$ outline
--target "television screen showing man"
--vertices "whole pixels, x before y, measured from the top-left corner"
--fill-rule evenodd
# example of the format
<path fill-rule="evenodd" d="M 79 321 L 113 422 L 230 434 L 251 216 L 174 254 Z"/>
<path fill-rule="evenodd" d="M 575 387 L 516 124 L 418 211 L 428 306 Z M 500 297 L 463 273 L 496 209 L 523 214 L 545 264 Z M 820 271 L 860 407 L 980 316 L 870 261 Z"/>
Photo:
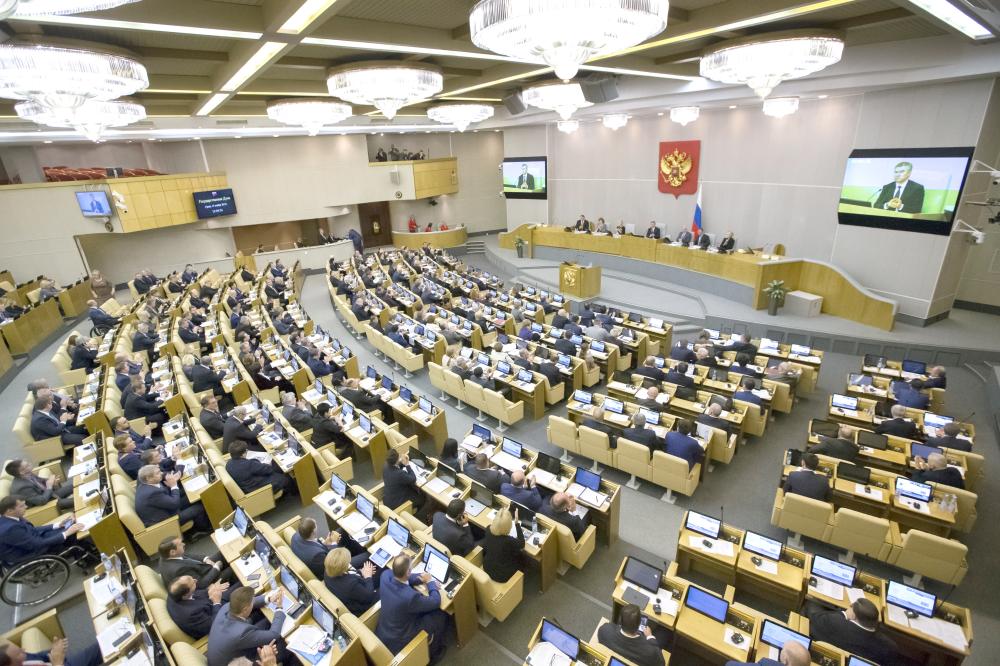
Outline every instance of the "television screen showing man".
<path fill-rule="evenodd" d="M 872 206 L 876 208 L 898 212 L 918 213 L 922 212 L 924 203 L 924 186 L 910 178 L 914 169 L 912 162 L 903 161 L 896 164 L 893 171 L 893 182 L 884 185 Z"/>
<path fill-rule="evenodd" d="M 527 163 L 521 165 L 521 172 L 518 178 L 517 185 L 517 189 L 525 189 L 533 191 L 535 188 L 535 180 L 533 175 L 529 172 Z"/>
<path fill-rule="evenodd" d="M 546 193 L 546 172 L 547 164 L 545 158 L 506 158 L 502 164 L 502 181 L 504 193 L 516 198 L 544 198 Z"/>

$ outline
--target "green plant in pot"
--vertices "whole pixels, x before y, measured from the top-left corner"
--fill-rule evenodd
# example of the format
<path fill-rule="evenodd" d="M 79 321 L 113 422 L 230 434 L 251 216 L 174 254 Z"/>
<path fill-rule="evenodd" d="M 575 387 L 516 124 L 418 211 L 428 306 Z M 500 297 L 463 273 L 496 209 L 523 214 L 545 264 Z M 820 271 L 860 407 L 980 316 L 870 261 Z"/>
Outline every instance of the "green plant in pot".
<path fill-rule="evenodd" d="M 778 310 L 784 303 L 785 298 L 787 291 L 784 280 L 773 280 L 763 289 L 764 293 L 768 295 L 768 314 L 773 316 L 777 314 Z"/>
<path fill-rule="evenodd" d="M 523 238 L 517 237 L 514 243 L 518 258 L 523 258 L 524 254 L 524 249 L 527 244 Z"/>

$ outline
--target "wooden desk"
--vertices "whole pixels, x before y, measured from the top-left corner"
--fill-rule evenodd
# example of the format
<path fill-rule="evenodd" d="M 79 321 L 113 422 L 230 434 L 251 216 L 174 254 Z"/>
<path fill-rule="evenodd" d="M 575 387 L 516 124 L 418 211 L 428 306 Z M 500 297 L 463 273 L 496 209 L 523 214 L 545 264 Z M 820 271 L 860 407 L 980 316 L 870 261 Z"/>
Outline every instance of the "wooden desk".
<path fill-rule="evenodd" d="M 394 246 L 402 248 L 419 249 L 427 244 L 434 248 L 451 248 L 464 245 L 467 240 L 467 228 L 463 226 L 443 231 L 418 232 L 412 233 L 406 231 L 392 230 L 392 241 Z"/>
<path fill-rule="evenodd" d="M 592 666 L 607 666 L 611 658 L 601 650 L 585 642 L 581 639 L 579 645 L 580 654 L 576 664 L 589 664 Z M 544 617 L 538 624 L 528 644 L 529 652 L 537 645 L 540 639 Z M 537 664 L 532 664 L 526 659 L 524 662 L 525 666 L 537 666 Z"/>
<path fill-rule="evenodd" d="M 736 588 L 742 592 L 747 592 L 761 598 L 773 600 L 789 610 L 800 609 L 804 595 L 803 584 L 811 565 L 811 554 L 785 545 L 782 549 L 781 559 L 776 563 L 777 573 L 770 573 L 752 562 L 753 553 L 741 548 L 739 552 L 736 567 Z M 767 561 L 761 557 L 763 563 Z"/>
<path fill-rule="evenodd" d="M 601 266 L 582 266 L 578 264 L 567 262 L 563 262 L 560 266 L 560 291 L 565 294 L 585 299 L 597 296 L 601 290 Z"/>
<path fill-rule="evenodd" d="M 744 537 L 744 531 L 723 524 L 720 530 L 720 539 L 712 539 L 682 527 L 678 538 L 676 560 L 678 573 L 682 574 L 692 570 L 725 582 L 729 585 L 735 585 L 737 560 L 741 551 L 740 545 Z M 713 544 L 711 551 L 703 545 L 703 539 Z M 715 552 L 715 549 L 728 550 L 728 553 Z"/>

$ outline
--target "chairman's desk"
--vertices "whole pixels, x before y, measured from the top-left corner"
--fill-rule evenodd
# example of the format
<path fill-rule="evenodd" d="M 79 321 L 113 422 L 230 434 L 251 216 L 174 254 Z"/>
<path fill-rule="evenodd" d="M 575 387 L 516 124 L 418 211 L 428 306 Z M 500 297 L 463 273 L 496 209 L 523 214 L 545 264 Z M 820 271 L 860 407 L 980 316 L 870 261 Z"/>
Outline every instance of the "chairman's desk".
<path fill-rule="evenodd" d="M 428 244 L 433 248 L 445 249 L 464 245 L 467 239 L 467 229 L 463 225 L 459 227 L 442 231 L 418 232 L 412 233 L 405 231 L 392 230 L 392 236 L 393 246 L 412 249 L 419 249 Z"/>

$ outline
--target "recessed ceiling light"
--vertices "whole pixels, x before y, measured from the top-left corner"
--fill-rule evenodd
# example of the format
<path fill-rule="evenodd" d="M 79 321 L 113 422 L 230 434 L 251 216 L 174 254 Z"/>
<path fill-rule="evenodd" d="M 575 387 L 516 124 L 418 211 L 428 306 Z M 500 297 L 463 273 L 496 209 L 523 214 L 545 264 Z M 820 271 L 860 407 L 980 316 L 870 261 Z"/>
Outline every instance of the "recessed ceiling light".
<path fill-rule="evenodd" d="M 823 94 L 818 96 L 818 99 L 826 99 L 830 96 L 826 94 Z"/>
<path fill-rule="evenodd" d="M 429 130 L 425 130 L 425 133 L 431 133 L 431 131 Z"/>
<path fill-rule="evenodd" d="M 494 132 L 500 132 L 500 129 L 494 129 Z"/>
<path fill-rule="evenodd" d="M 664 112 L 659 112 L 658 111 L 657 116 L 661 117 L 664 116 Z"/>
<path fill-rule="evenodd" d="M 51 140 L 46 140 L 42 143 L 47 144 L 51 144 L 54 142 Z"/>
<path fill-rule="evenodd" d="M 277 134 L 273 134 L 272 137 L 275 138 L 279 138 L 280 135 Z"/>
<path fill-rule="evenodd" d="M 730 104 L 729 109 L 736 109 L 737 107 L 737 105 L 731 105 Z"/>

